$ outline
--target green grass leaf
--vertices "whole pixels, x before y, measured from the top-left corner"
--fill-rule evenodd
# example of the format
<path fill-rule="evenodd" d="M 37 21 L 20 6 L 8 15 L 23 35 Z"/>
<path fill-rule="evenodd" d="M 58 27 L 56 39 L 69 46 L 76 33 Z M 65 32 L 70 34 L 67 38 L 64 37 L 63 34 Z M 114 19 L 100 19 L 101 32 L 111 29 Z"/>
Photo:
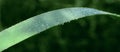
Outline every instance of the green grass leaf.
<path fill-rule="evenodd" d="M 12 26 L 12 27 L 6 29 L 0 32 L 0 51 L 2 51 L 22 41 L 34 35 L 46 30 L 47 29 L 60 24 L 63 24 L 72 20 L 78 19 L 81 18 L 88 16 L 95 15 L 111 15 L 115 16 L 120 17 L 119 15 L 111 13 L 98 10 L 90 8 L 83 8 L 75 7 L 73 8 L 66 8 L 52 11 L 41 14 L 30 18 L 17 24 Z"/>

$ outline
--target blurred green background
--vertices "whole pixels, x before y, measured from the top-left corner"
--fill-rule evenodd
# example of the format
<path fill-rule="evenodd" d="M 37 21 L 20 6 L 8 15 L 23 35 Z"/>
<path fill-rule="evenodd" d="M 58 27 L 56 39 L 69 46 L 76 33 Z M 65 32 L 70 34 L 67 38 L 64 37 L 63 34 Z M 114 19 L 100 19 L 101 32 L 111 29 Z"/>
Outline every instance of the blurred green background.
<path fill-rule="evenodd" d="M 63 25 L 56 26 L 45 31 L 26 40 L 21 42 L 21 43 L 15 45 L 4 51 L 2 52 L 120 52 L 120 18 L 119 18 L 112 16 L 104 16 L 99 15 L 95 16 L 91 16 L 86 18 L 75 20 L 69 23 L 66 23 Z M 70 7 L 86 7 L 95 8 L 97 9 L 106 11 L 115 13 L 120 14 L 120 0 L 0 0 L 0 31 L 5 29 L 15 24 L 31 17 L 45 12 L 57 9 L 65 8 Z"/>

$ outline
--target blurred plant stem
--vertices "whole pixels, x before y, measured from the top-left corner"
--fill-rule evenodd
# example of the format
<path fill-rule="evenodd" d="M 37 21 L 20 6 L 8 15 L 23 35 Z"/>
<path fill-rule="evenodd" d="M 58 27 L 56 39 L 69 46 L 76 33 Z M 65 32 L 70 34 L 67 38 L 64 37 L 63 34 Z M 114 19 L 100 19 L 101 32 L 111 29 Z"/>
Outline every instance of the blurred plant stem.
<path fill-rule="evenodd" d="M 97 20 L 95 16 L 91 16 L 93 17 L 89 18 L 90 22 L 90 27 L 89 31 L 90 37 L 93 37 L 91 38 L 96 39 L 96 32 L 95 34 L 96 28 L 96 24 L 97 24 L 96 20 Z M 99 0 L 92 0 L 92 2 L 90 6 L 89 7 L 95 8 L 99 8 L 97 7 L 99 4 Z"/>

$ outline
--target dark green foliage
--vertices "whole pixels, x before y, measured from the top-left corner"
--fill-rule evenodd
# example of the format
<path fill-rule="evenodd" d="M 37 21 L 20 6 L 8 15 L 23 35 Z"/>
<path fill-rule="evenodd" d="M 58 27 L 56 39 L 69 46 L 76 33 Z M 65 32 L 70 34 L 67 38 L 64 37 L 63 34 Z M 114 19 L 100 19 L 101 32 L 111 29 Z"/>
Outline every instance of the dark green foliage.
<path fill-rule="evenodd" d="M 54 27 L 43 32 L 38 35 L 32 37 L 10 48 L 4 51 L 5 52 L 41 52 L 120 52 L 120 31 L 119 33 L 120 26 L 120 22 L 119 18 L 115 18 L 112 16 L 92 16 L 94 17 L 85 18 L 73 21 L 69 23 L 66 23 L 66 24 Z M 47 0 L 2 0 L 1 6 L 0 7 L 1 9 L 0 16 L 1 14 L 0 21 L 1 19 L 0 24 L 2 24 L 2 29 L 9 27 L 12 25 L 24 20 L 28 18 L 44 12 L 61 8 L 72 7 L 78 6 L 81 7 L 92 7 L 98 9 L 99 9 L 116 13 L 120 14 L 119 10 L 120 8 L 119 0 L 83 0 Z"/>

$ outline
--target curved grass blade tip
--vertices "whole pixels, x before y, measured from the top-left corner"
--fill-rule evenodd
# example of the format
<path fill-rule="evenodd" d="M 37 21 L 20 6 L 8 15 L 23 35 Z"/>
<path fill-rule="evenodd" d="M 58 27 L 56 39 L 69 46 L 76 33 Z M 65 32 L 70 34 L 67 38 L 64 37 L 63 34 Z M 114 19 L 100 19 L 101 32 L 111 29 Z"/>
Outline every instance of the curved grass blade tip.
<path fill-rule="evenodd" d="M 112 15 L 120 17 L 119 15 L 111 13 L 98 10 L 90 8 L 83 8 L 75 7 L 73 8 L 66 8 L 52 11 L 41 14 L 30 18 L 17 24 L 12 26 L 12 27 L 6 29 L 0 32 L 0 51 L 2 51 L 22 41 L 34 35 L 46 30 L 47 29 L 57 25 L 62 24 L 66 22 L 70 22 L 69 21 L 84 17 L 94 15 L 104 15 L 102 14 L 108 15 Z"/>

